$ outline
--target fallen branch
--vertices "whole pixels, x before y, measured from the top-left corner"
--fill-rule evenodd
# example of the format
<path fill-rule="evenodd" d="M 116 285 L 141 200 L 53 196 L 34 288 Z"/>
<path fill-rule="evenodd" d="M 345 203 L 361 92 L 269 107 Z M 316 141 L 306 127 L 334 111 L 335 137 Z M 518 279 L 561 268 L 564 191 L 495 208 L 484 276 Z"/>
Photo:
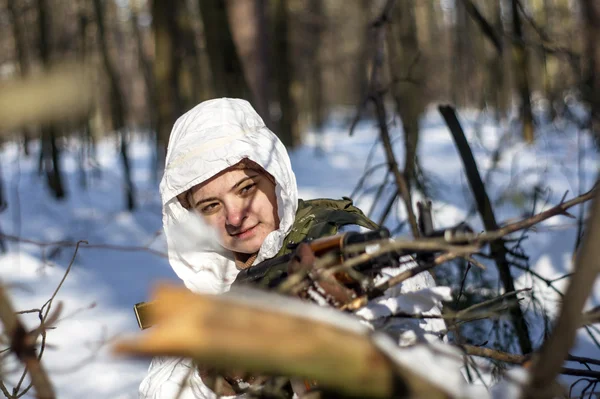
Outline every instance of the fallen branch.
<path fill-rule="evenodd" d="M 254 290 L 231 292 L 226 295 L 196 295 L 184 288 L 161 285 L 155 292 L 156 307 L 152 308 L 151 318 L 156 325 L 135 339 L 118 342 L 115 347 L 116 353 L 150 356 L 162 355 L 187 357 L 222 370 L 233 369 L 261 374 L 293 376 L 318 381 L 319 385 L 339 393 L 346 397 L 371 397 L 376 398 L 403 397 L 410 394 L 416 397 L 448 397 L 446 393 L 406 367 L 391 362 L 371 340 L 368 330 L 353 318 L 338 311 L 292 299 Z"/>

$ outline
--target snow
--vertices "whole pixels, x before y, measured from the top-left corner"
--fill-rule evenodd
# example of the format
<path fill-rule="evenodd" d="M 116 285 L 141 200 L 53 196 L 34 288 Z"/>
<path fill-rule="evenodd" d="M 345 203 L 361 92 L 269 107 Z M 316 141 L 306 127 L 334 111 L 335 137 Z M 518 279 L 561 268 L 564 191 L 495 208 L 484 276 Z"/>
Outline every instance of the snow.
<path fill-rule="evenodd" d="M 15 142 L 5 142 L 0 149 L 0 172 L 9 207 L 0 215 L 0 230 L 5 234 L 20 237 L 24 240 L 7 240 L 8 252 L 0 255 L 0 280 L 7 285 L 17 310 L 40 308 L 50 297 L 70 264 L 77 241 L 85 239 L 75 257 L 72 268 L 56 298 L 64 306 L 61 319 L 54 330 L 49 331 L 43 361 L 61 398 L 134 398 L 150 361 L 111 356 L 110 344 L 114 339 L 138 331 L 132 308 L 135 303 L 147 300 L 151 287 L 159 280 L 179 281 L 165 259 L 166 246 L 161 233 L 161 213 L 157 182 L 152 180 L 151 165 L 153 143 L 139 132 L 131 135 L 130 153 L 138 207 L 134 213 L 126 213 L 119 155 L 114 139 L 99 141 L 97 152 L 98 167 L 88 162 L 84 167 L 88 188 L 80 188 L 79 142 L 64 142 L 63 168 L 68 195 L 67 200 L 57 201 L 50 196 L 43 180 L 37 173 L 37 148 L 32 148 L 32 156 L 25 157 Z M 466 111 L 461 120 L 500 223 L 521 218 L 532 213 L 535 198 L 535 213 L 559 202 L 567 190 L 570 198 L 589 189 L 597 177 L 598 161 L 592 139 L 566 121 L 538 128 L 535 145 L 527 146 L 509 125 L 498 124 L 486 116 Z M 361 122 L 351 138 L 346 120 L 333 118 L 322 133 L 308 132 L 304 145 L 290 153 L 302 198 L 350 196 L 365 171 L 385 161 L 383 150 L 376 141 L 378 133 L 372 120 Z M 432 110 L 422 120 L 419 161 L 428 180 L 436 228 L 467 221 L 477 232 L 483 228 L 463 172 L 463 166 L 450 134 L 439 115 Z M 529 231 L 522 246 L 529 258 L 529 266 L 550 281 L 570 272 L 577 229 L 576 220 L 558 216 Z M 518 289 L 535 285 L 536 297 L 554 315 L 560 299 L 551 287 L 523 272 L 513 269 Z M 357 205 L 366 211 L 371 208 L 377 186 L 384 180 L 385 168 L 379 167 L 373 171 L 353 197 Z M 573 353 L 598 358 L 600 350 L 582 328 Z M 406 216 L 402 205 L 397 203 L 388 219 L 388 225 L 393 231 Z M 538 345 L 544 331 L 540 319 L 533 315 L 529 318 L 532 336 Z M 403 165 L 401 127 L 394 123 L 392 127 L 399 164 Z M 599 305 L 600 287 L 597 283 L 588 307 Z M 415 308 L 426 309 L 427 298 L 415 293 Z M 439 355 L 419 354 L 422 364 L 439 361 Z M 22 315 L 28 326 L 36 326 L 37 314 Z M 394 190 L 391 178 L 380 202 L 385 202 Z M 4 380 L 11 386 L 18 380 L 18 373 L 9 373 Z M 563 292 L 569 280 L 563 279 L 552 284 Z M 483 276 L 494 277 L 494 265 L 484 261 L 488 267 Z M 442 287 L 434 300 L 446 299 L 448 293 Z M 533 300 L 526 294 L 522 306 L 533 307 Z M 397 235 L 408 236 L 410 231 L 405 224 Z M 378 220 L 382 205 L 375 208 L 372 218 Z M 499 398 L 509 388 L 498 386 Z M 456 273 L 450 264 L 443 273 Z M 570 210 L 577 217 L 580 206 Z M 448 380 L 461 377 L 448 374 Z M 397 304 L 400 311 L 407 304 Z M 476 386 L 468 389 L 480 392 Z M 417 194 L 414 202 L 423 197 Z"/>

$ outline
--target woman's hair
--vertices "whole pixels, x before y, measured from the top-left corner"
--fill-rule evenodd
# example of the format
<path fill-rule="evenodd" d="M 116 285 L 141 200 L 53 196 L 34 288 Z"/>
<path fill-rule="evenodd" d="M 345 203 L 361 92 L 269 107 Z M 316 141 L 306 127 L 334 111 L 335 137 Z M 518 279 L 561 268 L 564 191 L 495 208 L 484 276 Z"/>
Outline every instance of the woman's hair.
<path fill-rule="evenodd" d="M 237 169 L 247 169 L 256 171 L 268 178 L 275 186 L 276 184 L 274 177 L 263 168 L 255 162 L 247 158 L 245 158 L 236 164 L 222 171 L 221 173 L 225 171 Z M 192 187 L 186 191 L 178 195 L 177 197 L 182 206 L 187 210 L 191 210 L 192 206 Z M 205 183 L 202 182 L 198 184 Z"/>

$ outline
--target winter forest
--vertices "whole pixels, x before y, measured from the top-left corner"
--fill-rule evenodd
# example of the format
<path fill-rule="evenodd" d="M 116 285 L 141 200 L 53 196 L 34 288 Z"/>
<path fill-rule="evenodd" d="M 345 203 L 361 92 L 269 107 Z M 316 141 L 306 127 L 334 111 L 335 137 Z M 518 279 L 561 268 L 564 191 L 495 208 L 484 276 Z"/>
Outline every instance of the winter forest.
<path fill-rule="evenodd" d="M 5 398 L 196 398 L 232 396 L 251 398 L 597 398 L 600 392 L 600 209 L 596 194 L 600 125 L 600 0 L 0 0 L 0 390 Z M 285 264 L 285 278 L 275 286 L 244 285 L 220 296 L 191 292 L 170 266 L 159 188 L 174 122 L 202 101 L 221 97 L 246 99 L 286 147 L 301 198 L 348 198 L 388 235 L 318 251 L 310 240 L 300 243 Z M 171 394 L 137 395 L 153 356 L 191 359 L 194 366 Z M 141 331 L 133 305 L 152 302 L 153 326 Z M 201 221 L 176 236 L 190 247 L 206 238 Z M 190 376 L 200 373 L 210 395 L 195 390 Z M 429 279 L 436 284 L 407 290 L 411 282 Z M 405 325 L 400 341 L 390 325 Z M 412 256 L 412 267 L 397 261 Z"/>

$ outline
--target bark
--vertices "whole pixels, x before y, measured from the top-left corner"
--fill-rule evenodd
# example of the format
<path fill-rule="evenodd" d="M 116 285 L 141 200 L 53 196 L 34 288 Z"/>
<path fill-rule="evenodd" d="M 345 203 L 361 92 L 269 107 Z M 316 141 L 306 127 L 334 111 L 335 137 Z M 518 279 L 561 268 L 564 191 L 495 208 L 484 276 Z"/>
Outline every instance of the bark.
<path fill-rule="evenodd" d="M 530 86 L 528 74 L 528 67 L 529 65 L 528 54 L 524 44 L 524 35 L 522 29 L 518 0 L 511 0 L 511 7 L 513 34 L 513 44 L 512 48 L 513 66 L 515 74 L 516 84 L 520 99 L 520 116 L 522 123 L 522 134 L 525 141 L 530 144 L 534 142 L 534 134 L 533 117 L 530 98 Z"/>
<path fill-rule="evenodd" d="M 227 9 L 225 1 L 204 0 L 199 0 L 199 5 L 204 32 L 206 48 L 208 55 L 214 88 L 216 96 L 223 96 L 240 98 L 252 100 L 251 92 L 245 77 L 243 67 L 232 35 L 227 13 Z"/>
<path fill-rule="evenodd" d="M 448 125 L 460 154 L 471 189 L 476 202 L 478 211 L 480 215 L 486 231 L 493 231 L 498 230 L 498 225 L 491 204 L 469 145 L 453 108 L 449 106 L 440 106 L 439 110 Z M 514 280 L 510 271 L 510 266 L 507 260 L 507 250 L 502 240 L 497 240 L 490 243 L 490 249 L 498 270 L 505 292 L 511 292 L 515 291 Z M 532 351 L 532 345 L 527 324 L 520 306 L 515 306 L 510 308 L 510 314 L 522 353 L 527 354 Z"/>
<path fill-rule="evenodd" d="M 296 105 L 292 96 L 291 90 L 293 78 L 293 66 L 291 60 L 291 47 L 289 39 L 289 25 L 288 4 L 288 0 L 274 0 L 275 13 L 274 30 L 274 49 L 273 53 L 275 73 L 280 112 L 279 127 L 278 135 L 286 147 L 292 148 L 300 143 L 298 127 L 298 118 Z"/>
<path fill-rule="evenodd" d="M 123 164 L 125 201 L 128 210 L 133 210 L 135 206 L 134 190 L 131 175 L 131 169 L 128 154 L 128 144 L 125 131 L 126 127 L 126 106 L 121 88 L 120 81 L 115 62 L 112 58 L 108 48 L 104 19 L 104 9 L 101 0 L 94 0 L 93 3 L 98 30 L 99 41 L 104 68 L 108 76 L 110 87 L 110 98 L 111 114 L 114 130 L 117 131 L 120 137 L 120 156 Z"/>
<path fill-rule="evenodd" d="M 322 35 L 325 23 L 325 15 L 323 9 L 323 4 L 321 0 L 311 0 L 308 5 L 311 16 L 316 22 L 312 29 L 310 36 L 311 46 L 308 58 L 309 68 L 309 72 L 307 78 L 309 108 L 313 127 L 317 132 L 321 132 L 324 122 L 324 109 L 323 86 L 324 88 L 323 73 L 320 61 L 321 44 L 323 40 Z"/>
<path fill-rule="evenodd" d="M 60 199 L 65 198 L 66 194 L 62 180 L 62 176 L 60 164 L 60 152 L 56 142 L 57 128 L 55 124 L 43 124 L 41 128 L 41 133 L 42 147 L 40 157 L 40 165 L 45 172 L 47 183 L 52 193 L 56 199 Z M 42 64 L 46 70 L 50 65 L 50 9 L 48 4 L 48 0 L 37 0 L 39 30 L 38 43 L 39 51 Z"/>

